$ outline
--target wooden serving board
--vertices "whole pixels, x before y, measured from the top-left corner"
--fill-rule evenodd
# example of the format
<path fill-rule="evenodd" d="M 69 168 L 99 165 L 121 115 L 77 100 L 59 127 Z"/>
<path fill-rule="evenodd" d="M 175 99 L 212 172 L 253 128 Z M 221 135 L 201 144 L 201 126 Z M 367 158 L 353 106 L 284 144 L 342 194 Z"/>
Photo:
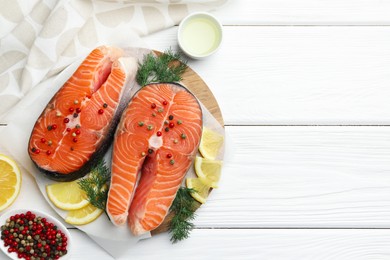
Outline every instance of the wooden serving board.
<path fill-rule="evenodd" d="M 183 78 L 182 82 L 203 104 L 219 123 L 224 128 L 224 123 L 221 111 L 217 102 L 213 94 L 207 85 L 197 73 L 193 71 L 189 66 L 181 77 Z M 171 211 L 166 217 L 162 224 L 157 228 L 151 231 L 152 236 L 168 231 L 171 220 L 174 215 Z M 202 205 L 196 201 L 196 208 L 198 208 Z"/>
<path fill-rule="evenodd" d="M 54 84 L 56 87 L 51 88 L 51 91 L 47 91 L 48 85 L 44 84 L 35 89 L 34 94 L 30 98 L 27 104 L 23 105 L 23 109 L 17 109 L 11 117 L 20 119 L 14 122 L 11 127 L 7 126 L 7 130 L 9 134 L 16 133 L 15 139 L 19 141 L 10 142 L 27 143 L 30 131 L 22 131 L 34 125 L 35 120 L 44 108 L 39 106 L 45 105 L 59 88 L 74 72 L 80 64 L 81 60 L 72 64 L 59 74 L 53 82 L 49 82 L 50 85 Z M 201 77 L 194 72 L 191 68 L 187 68 L 184 74 L 182 83 L 196 96 L 203 105 L 203 109 L 208 111 L 206 118 L 213 116 L 215 118 L 214 125 L 219 123 L 222 129 L 223 125 L 223 118 L 219 106 L 212 93 Z M 118 241 L 132 242 L 136 241 L 130 232 L 122 232 L 122 229 L 117 229 L 108 219 L 103 216 L 87 225 L 76 226 L 87 234 L 96 238 L 105 239 L 107 232 L 113 232 L 117 237 Z M 46 189 L 46 185 L 54 183 L 41 174 L 32 164 L 25 148 L 15 149 L 10 146 L 10 150 L 14 149 L 15 153 L 14 158 L 24 158 L 22 165 L 32 173 L 42 194 L 54 210 L 65 220 L 67 212 L 57 208 L 52 204 L 47 196 Z M 152 235 L 168 231 L 170 220 L 172 216 L 168 215 L 158 229 L 151 231 Z M 126 50 L 135 56 L 132 57 L 142 58 L 143 55 L 150 52 L 151 50 L 134 48 Z M 23 111 L 31 111 L 34 115 L 24 113 Z M 106 153 L 109 157 L 110 152 Z M 128 227 L 124 227 L 126 231 Z M 42 95 L 43 91 L 46 94 Z"/>
<path fill-rule="evenodd" d="M 208 110 L 216 119 L 220 124 L 223 128 L 224 123 L 221 111 L 217 102 L 213 94 L 209 88 L 199 75 L 190 68 L 188 67 L 186 71 L 183 75 L 183 79 L 182 81 L 195 96 L 205 105 Z"/>

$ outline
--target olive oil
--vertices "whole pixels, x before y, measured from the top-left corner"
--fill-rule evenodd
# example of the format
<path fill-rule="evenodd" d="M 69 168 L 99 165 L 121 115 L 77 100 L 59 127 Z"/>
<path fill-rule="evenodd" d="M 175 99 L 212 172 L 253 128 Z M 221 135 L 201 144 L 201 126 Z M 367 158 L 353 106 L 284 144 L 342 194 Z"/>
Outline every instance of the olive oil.
<path fill-rule="evenodd" d="M 181 39 L 182 44 L 189 53 L 198 56 L 203 56 L 208 54 L 212 52 L 217 48 L 220 43 L 221 39 L 221 32 L 217 24 L 211 20 L 206 17 L 199 16 L 195 16 L 187 21 L 187 23 L 183 26 L 182 30 Z"/>

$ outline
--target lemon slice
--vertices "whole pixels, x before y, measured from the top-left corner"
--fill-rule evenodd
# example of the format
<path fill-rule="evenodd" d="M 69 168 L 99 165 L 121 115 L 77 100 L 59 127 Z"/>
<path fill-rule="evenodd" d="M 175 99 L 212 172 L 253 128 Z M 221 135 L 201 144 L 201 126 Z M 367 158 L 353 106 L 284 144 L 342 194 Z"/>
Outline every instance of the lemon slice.
<path fill-rule="evenodd" d="M 76 180 L 71 182 L 55 183 L 56 184 L 47 185 L 46 188 L 47 194 L 51 202 L 57 207 L 64 210 L 74 210 L 82 208 L 89 204 L 86 193 L 82 189 L 81 190 Z"/>
<path fill-rule="evenodd" d="M 187 178 L 186 180 L 186 184 L 187 188 L 190 188 L 195 190 L 195 192 L 192 192 L 191 195 L 194 199 L 203 204 L 205 203 L 208 196 L 210 187 L 206 185 L 198 178 Z"/>
<path fill-rule="evenodd" d="M 74 210 L 69 211 L 66 218 L 65 217 L 65 222 L 66 222 L 73 225 L 84 225 L 89 223 L 93 221 L 99 217 L 102 214 L 103 210 L 95 207 L 93 205 L 89 204 L 87 206 L 80 209 Z"/>
<path fill-rule="evenodd" d="M 216 158 L 223 143 L 224 137 L 220 134 L 204 126 L 203 130 L 200 144 L 199 149 L 200 153 L 206 158 L 212 160 Z"/>
<path fill-rule="evenodd" d="M 14 202 L 18 195 L 21 187 L 21 173 L 15 161 L 8 157 L 4 155 L 0 154 L 0 211 L 1 211 L 10 206 Z"/>
<path fill-rule="evenodd" d="M 218 182 L 220 178 L 222 165 L 222 161 L 210 160 L 200 157 L 196 157 L 195 159 L 194 168 L 195 166 L 195 171 L 200 180 L 206 185 L 213 188 L 218 188 Z"/>

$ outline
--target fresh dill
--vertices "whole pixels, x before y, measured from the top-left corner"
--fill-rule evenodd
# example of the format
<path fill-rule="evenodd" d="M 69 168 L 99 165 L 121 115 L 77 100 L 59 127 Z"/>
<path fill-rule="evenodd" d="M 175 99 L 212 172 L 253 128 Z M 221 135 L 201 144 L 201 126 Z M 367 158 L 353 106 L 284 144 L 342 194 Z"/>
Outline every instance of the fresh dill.
<path fill-rule="evenodd" d="M 170 211 L 174 213 L 169 228 L 169 232 L 171 235 L 170 239 L 173 244 L 177 242 L 188 238 L 190 233 L 194 229 L 194 224 L 190 221 L 193 221 L 195 217 L 195 212 L 199 205 L 192 197 L 191 194 L 195 190 L 184 187 L 180 187 L 178 191 L 171 207 Z"/>
<path fill-rule="evenodd" d="M 137 81 L 140 86 L 144 86 L 153 82 L 178 82 L 182 80 L 181 76 L 187 68 L 186 61 L 183 60 L 180 53 L 174 53 L 170 48 L 168 50 L 160 54 L 156 55 L 152 52 L 144 56 L 143 62 L 139 64 L 139 66 L 136 78 Z"/>
<path fill-rule="evenodd" d="M 78 181 L 80 188 L 86 192 L 89 202 L 94 206 L 105 211 L 106 207 L 106 203 L 108 194 L 108 182 L 110 179 L 110 172 L 108 168 L 103 160 L 100 160 L 96 165 L 86 177 Z"/>

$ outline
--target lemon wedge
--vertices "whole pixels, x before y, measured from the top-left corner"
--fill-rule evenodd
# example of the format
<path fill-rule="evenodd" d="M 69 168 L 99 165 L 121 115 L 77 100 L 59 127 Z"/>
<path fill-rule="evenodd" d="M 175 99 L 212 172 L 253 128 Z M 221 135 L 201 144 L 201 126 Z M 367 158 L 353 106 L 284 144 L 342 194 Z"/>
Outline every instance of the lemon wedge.
<path fill-rule="evenodd" d="M 0 154 L 0 211 L 1 211 L 10 206 L 14 202 L 18 195 L 20 191 L 21 185 L 21 173 L 15 161 L 8 157 L 4 155 Z"/>
<path fill-rule="evenodd" d="M 213 160 L 216 158 L 223 143 L 224 139 L 223 135 L 220 134 L 204 126 L 201 139 L 201 141 L 199 146 L 199 150 L 203 157 L 207 158 L 208 159 Z"/>
<path fill-rule="evenodd" d="M 212 160 L 207 159 L 200 157 L 196 156 L 194 165 L 195 171 L 200 180 L 206 185 L 213 188 L 218 188 L 218 183 L 220 178 L 222 165 L 222 161 Z"/>
<path fill-rule="evenodd" d="M 47 194 L 51 202 L 57 207 L 64 210 L 75 210 L 83 208 L 89 204 L 86 193 L 82 189 L 81 190 L 76 180 L 71 182 L 56 183 L 46 186 Z"/>
<path fill-rule="evenodd" d="M 186 180 L 186 184 L 187 188 L 190 188 L 195 190 L 195 192 L 191 192 L 191 195 L 194 199 L 203 204 L 206 202 L 209 192 L 210 187 L 206 185 L 198 178 L 187 178 Z"/>
<path fill-rule="evenodd" d="M 93 205 L 89 204 L 87 206 L 80 209 L 74 210 L 69 211 L 66 218 L 65 217 L 65 222 L 66 222 L 73 225 L 84 225 L 89 223 L 93 221 L 99 217 L 102 214 L 103 210 L 95 207 Z"/>

